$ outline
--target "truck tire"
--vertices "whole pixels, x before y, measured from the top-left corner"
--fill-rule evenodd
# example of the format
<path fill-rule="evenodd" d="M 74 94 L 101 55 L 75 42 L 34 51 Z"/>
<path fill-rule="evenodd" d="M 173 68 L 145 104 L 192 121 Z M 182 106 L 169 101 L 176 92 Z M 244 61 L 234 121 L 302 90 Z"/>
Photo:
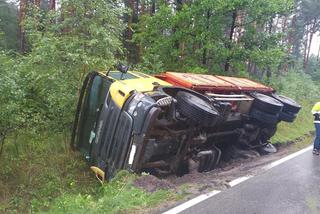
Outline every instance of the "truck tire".
<path fill-rule="evenodd" d="M 301 107 L 297 102 L 290 98 L 282 95 L 272 94 L 272 96 L 283 104 L 283 108 L 282 111 L 286 113 L 291 113 L 292 115 L 296 114 L 300 111 Z"/>
<path fill-rule="evenodd" d="M 250 116 L 255 119 L 261 122 L 269 124 L 276 124 L 278 122 L 279 118 L 279 113 L 277 114 L 271 114 L 264 111 L 262 111 L 256 108 L 252 108 L 250 112 Z"/>
<path fill-rule="evenodd" d="M 219 119 L 220 115 L 217 109 L 213 107 L 213 106 L 210 102 L 209 103 L 207 98 L 202 95 L 193 93 L 190 93 L 186 91 L 180 91 L 176 94 L 177 104 L 177 109 L 181 114 L 189 119 L 195 123 L 202 126 L 207 127 L 214 126 Z"/>
<path fill-rule="evenodd" d="M 282 112 L 284 111 L 280 112 L 279 116 L 279 120 L 287 122 L 293 122 L 295 120 L 296 116 L 297 115 L 289 112 Z"/>
<path fill-rule="evenodd" d="M 279 101 L 272 97 L 264 94 L 258 93 L 252 93 L 251 95 L 254 99 L 252 106 L 252 108 L 271 114 L 279 114 L 281 111 L 283 107 L 283 104 Z"/>

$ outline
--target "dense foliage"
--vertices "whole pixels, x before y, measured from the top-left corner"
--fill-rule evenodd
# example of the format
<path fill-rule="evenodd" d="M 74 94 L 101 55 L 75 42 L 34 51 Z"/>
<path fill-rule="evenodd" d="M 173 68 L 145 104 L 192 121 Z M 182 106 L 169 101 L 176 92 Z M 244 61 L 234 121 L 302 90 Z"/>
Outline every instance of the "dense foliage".
<path fill-rule="evenodd" d="M 109 1 L 92 1 L 94 2 L 66 0 L 62 2 L 64 7 L 59 10 L 53 11 L 43 11 L 38 8 L 29 6 L 27 14 L 28 15 L 24 22 L 24 28 L 28 44 L 28 50 L 23 56 L 16 56 L 11 59 L 7 56 L 8 61 L 1 66 L 7 67 L 0 72 L 8 72 L 9 76 L 4 73 L 2 74 L 3 78 L 10 78 L 11 81 L 3 81 L 8 89 L 2 89 L 18 92 L 15 87 L 21 88 L 23 94 L 20 98 L 14 94 L 2 93 L 6 96 L 13 96 L 15 99 L 10 99 L 13 103 L 16 98 L 22 100 L 23 104 L 19 103 L 20 109 L 17 110 L 24 112 L 28 120 L 28 125 L 42 129 L 47 128 L 61 130 L 70 128 L 73 117 L 78 93 L 83 79 L 90 70 L 107 68 L 115 63 L 115 56 L 121 54 L 120 36 L 123 29 L 123 25 L 119 19 L 122 13 L 122 9 L 115 8 Z M 11 114 L 5 114 L 14 117 L 18 113 L 13 108 L 7 106 L 11 111 L 15 111 Z M 5 124 L 9 119 L 0 117 L 0 121 Z M 15 85 L 15 81 L 21 82 Z M 68 8 L 68 10 L 61 10 L 64 8 Z M 59 19 L 63 16 L 63 20 Z"/>
<path fill-rule="evenodd" d="M 278 43 L 283 36 L 282 32 L 267 28 L 273 16 L 287 14 L 293 4 L 289 1 L 219 1 L 208 0 L 204 1 L 187 1 L 178 8 L 173 10 L 171 5 L 165 4 L 160 5 L 158 11 L 153 15 L 146 14 L 142 16 L 137 28 L 137 32 L 134 36 L 134 41 L 138 42 L 142 56 L 142 64 L 149 66 L 150 70 L 160 69 L 189 70 L 200 67 L 205 71 L 217 73 L 223 73 L 244 74 L 250 64 L 257 66 L 261 72 L 276 68 L 280 64 L 283 57 L 285 45 Z M 258 72 L 257 68 L 252 72 Z M 250 67 L 248 72 L 251 72 Z"/>
<path fill-rule="evenodd" d="M 21 87 L 21 83 L 22 81 L 19 75 L 15 69 L 15 65 L 14 60 L 2 52 L 0 52 L 0 69 L 1 73 L 0 78 L 0 110 L 1 108 L 0 115 L 0 144 L 4 140 L 6 136 L 24 125 L 26 121 L 25 115 L 21 109 L 24 104 L 23 99 L 24 95 L 24 91 Z"/>

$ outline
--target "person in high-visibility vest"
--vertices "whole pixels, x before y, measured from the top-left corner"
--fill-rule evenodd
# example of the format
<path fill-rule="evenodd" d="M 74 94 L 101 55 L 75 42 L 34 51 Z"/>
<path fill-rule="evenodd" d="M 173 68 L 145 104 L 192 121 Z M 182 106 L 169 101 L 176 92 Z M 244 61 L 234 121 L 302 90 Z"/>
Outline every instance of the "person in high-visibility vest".
<path fill-rule="evenodd" d="M 318 102 L 313 106 L 312 111 L 311 111 L 314 116 L 314 122 L 316 131 L 316 135 L 314 140 L 313 153 L 314 154 L 319 155 L 320 153 L 320 102 Z"/>

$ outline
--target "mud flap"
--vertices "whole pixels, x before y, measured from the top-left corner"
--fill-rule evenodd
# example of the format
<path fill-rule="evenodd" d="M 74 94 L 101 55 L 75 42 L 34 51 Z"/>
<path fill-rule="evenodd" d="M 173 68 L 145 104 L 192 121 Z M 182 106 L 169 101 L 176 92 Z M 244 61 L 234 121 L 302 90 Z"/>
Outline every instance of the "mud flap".
<path fill-rule="evenodd" d="M 103 184 L 105 180 L 105 172 L 99 168 L 95 166 L 91 166 L 90 169 L 95 173 L 96 177 L 101 184 Z"/>

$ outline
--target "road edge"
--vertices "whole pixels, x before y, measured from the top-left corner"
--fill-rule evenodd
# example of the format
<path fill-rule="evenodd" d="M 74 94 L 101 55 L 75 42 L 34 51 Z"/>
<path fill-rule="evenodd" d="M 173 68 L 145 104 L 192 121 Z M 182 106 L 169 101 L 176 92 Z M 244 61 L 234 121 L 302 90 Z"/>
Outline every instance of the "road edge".
<path fill-rule="evenodd" d="M 163 214 L 176 214 L 181 212 L 189 208 L 218 194 L 222 192 L 223 191 L 218 190 L 214 190 L 210 192 L 205 194 L 202 194 L 179 205 L 172 208 L 164 212 L 161 213 Z M 279 165 L 296 157 L 308 151 L 312 150 L 312 146 L 308 146 L 308 147 L 291 154 L 271 163 L 268 164 L 262 167 L 263 172 L 267 171 Z M 243 176 L 235 179 L 229 182 L 230 188 L 231 188 L 251 178 L 256 177 L 252 175 L 246 175 L 248 176 Z"/>

